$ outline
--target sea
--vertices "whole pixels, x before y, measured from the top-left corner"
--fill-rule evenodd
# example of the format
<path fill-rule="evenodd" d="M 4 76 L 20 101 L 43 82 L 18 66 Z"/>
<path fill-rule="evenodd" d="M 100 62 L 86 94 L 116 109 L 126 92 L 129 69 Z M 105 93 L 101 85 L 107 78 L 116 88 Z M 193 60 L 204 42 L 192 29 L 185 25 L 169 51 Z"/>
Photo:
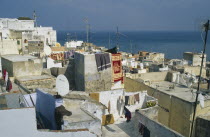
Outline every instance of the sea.
<path fill-rule="evenodd" d="M 119 43 L 120 52 L 121 51 L 132 53 L 138 53 L 138 51 L 142 51 L 157 52 L 165 53 L 165 58 L 172 59 L 182 59 L 183 57 L 183 53 L 186 52 L 196 52 L 201 53 L 203 50 L 204 41 L 205 33 L 200 32 L 196 31 L 127 31 L 119 32 L 118 36 L 116 32 L 100 31 L 97 32 L 91 32 L 89 36 L 89 42 L 90 42 L 98 46 L 103 46 L 109 49 L 114 47 Z M 68 40 L 78 40 L 87 41 L 86 32 L 80 31 L 57 31 L 57 40 L 62 46 Z M 208 61 L 210 58 L 210 36 L 208 35 L 206 50 Z"/>

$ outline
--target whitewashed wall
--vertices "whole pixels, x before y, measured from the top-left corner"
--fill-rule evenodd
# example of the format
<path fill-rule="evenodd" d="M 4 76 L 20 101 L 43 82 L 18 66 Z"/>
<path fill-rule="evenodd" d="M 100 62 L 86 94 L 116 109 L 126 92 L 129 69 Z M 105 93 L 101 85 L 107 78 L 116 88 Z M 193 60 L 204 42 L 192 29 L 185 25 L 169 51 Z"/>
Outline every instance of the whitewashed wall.
<path fill-rule="evenodd" d="M 37 130 L 36 122 L 35 109 L 36 108 L 26 108 L 22 109 L 14 109 L 4 110 L 0 110 L 0 121 L 1 136 L 4 137 L 96 137 L 98 136 L 94 134 L 89 132 L 90 131 L 86 131 L 68 132 L 70 131 L 64 132 L 59 132 L 47 131 Z"/>
<path fill-rule="evenodd" d="M 99 102 L 100 102 L 106 106 L 108 109 L 108 104 L 110 100 L 110 113 L 113 114 L 115 120 L 116 120 L 122 115 L 124 107 L 124 102 L 120 100 L 119 99 L 121 95 L 122 97 L 124 93 L 123 89 L 117 89 L 119 90 L 103 91 L 98 93 L 100 93 L 99 98 Z"/>
<path fill-rule="evenodd" d="M 32 20 L 20 20 L 13 18 L 0 18 L 0 28 L 14 29 L 17 30 L 25 30 L 34 29 L 34 21 Z"/>

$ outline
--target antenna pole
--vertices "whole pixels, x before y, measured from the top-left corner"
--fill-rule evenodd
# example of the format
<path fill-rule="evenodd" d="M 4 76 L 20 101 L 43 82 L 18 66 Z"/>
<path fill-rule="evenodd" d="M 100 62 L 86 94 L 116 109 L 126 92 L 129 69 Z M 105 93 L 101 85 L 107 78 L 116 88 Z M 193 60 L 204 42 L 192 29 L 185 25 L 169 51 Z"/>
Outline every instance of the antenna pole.
<path fill-rule="evenodd" d="M 133 50 L 132 47 L 133 46 L 131 40 L 130 41 L 130 49 L 132 51 L 130 51 L 132 55 Z"/>
<path fill-rule="evenodd" d="M 116 44 L 118 51 L 120 47 L 119 46 L 119 36 L 118 25 L 117 27 L 116 40 Z"/>
<path fill-rule="evenodd" d="M 35 27 L 37 27 L 37 20 L 36 22 L 37 18 L 36 14 L 35 9 L 33 13 L 33 18 L 35 23 Z"/>
<path fill-rule="evenodd" d="M 77 35 L 75 31 L 75 41 L 77 41 Z"/>
<path fill-rule="evenodd" d="M 87 35 L 87 43 L 89 43 L 89 33 L 90 25 L 88 23 L 86 27 Z"/>
<path fill-rule="evenodd" d="M 110 50 L 110 32 L 109 35 L 109 42 L 108 47 Z"/>
<path fill-rule="evenodd" d="M 196 111 L 198 99 L 199 92 L 200 88 L 200 84 L 202 72 L 204 57 L 205 59 L 204 55 L 205 57 L 206 46 L 208 34 L 209 26 L 209 21 L 208 19 L 207 23 L 206 23 L 203 25 L 205 29 L 205 33 L 206 31 L 205 37 L 203 49 L 202 58 L 201 56 L 202 60 L 201 62 L 200 73 L 198 83 L 197 91 L 196 93 L 196 97 L 194 109 L 193 118 L 191 128 L 190 137 L 193 137 L 193 132 L 195 120 Z"/>
<path fill-rule="evenodd" d="M 70 33 L 67 33 L 67 42 L 71 41 L 70 40 Z"/>

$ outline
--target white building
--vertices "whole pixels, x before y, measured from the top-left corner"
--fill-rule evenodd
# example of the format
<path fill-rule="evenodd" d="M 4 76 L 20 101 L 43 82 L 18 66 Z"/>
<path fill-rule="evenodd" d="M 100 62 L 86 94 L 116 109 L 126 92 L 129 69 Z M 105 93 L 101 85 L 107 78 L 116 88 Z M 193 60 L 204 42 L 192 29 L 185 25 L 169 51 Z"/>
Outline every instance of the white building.
<path fill-rule="evenodd" d="M 32 40 L 36 40 L 43 41 L 44 44 L 47 45 L 55 45 L 57 41 L 56 35 L 56 31 L 51 27 L 35 27 L 35 23 L 34 20 L 21 20 L 13 18 L 0 18 L 0 32 L 1 36 L 0 40 L 5 39 L 19 39 L 22 47 L 24 47 L 28 45 L 28 41 Z"/>
<path fill-rule="evenodd" d="M 76 48 L 82 46 L 83 42 L 84 41 L 68 41 L 70 42 L 66 42 L 64 46 L 68 48 Z"/>

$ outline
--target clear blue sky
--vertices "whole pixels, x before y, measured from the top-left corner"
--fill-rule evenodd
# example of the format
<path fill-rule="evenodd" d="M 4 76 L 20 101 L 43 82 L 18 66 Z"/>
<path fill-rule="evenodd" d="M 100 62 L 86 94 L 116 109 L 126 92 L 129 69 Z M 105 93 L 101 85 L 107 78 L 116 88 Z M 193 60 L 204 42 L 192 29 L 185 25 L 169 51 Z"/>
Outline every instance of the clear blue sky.
<path fill-rule="evenodd" d="M 32 17 L 33 11 L 35 9 L 38 17 L 38 24 L 44 26 L 51 26 L 58 30 L 84 30 L 85 28 L 84 18 L 88 18 L 93 30 L 115 30 L 117 25 L 122 30 L 148 30 L 152 31 L 167 30 L 173 30 L 177 31 L 182 30 L 190 30 L 195 31 L 199 29 L 199 23 L 206 19 L 210 19 L 210 0 L 0 0 L 0 18 L 16 18 L 22 16 L 27 16 Z"/>

